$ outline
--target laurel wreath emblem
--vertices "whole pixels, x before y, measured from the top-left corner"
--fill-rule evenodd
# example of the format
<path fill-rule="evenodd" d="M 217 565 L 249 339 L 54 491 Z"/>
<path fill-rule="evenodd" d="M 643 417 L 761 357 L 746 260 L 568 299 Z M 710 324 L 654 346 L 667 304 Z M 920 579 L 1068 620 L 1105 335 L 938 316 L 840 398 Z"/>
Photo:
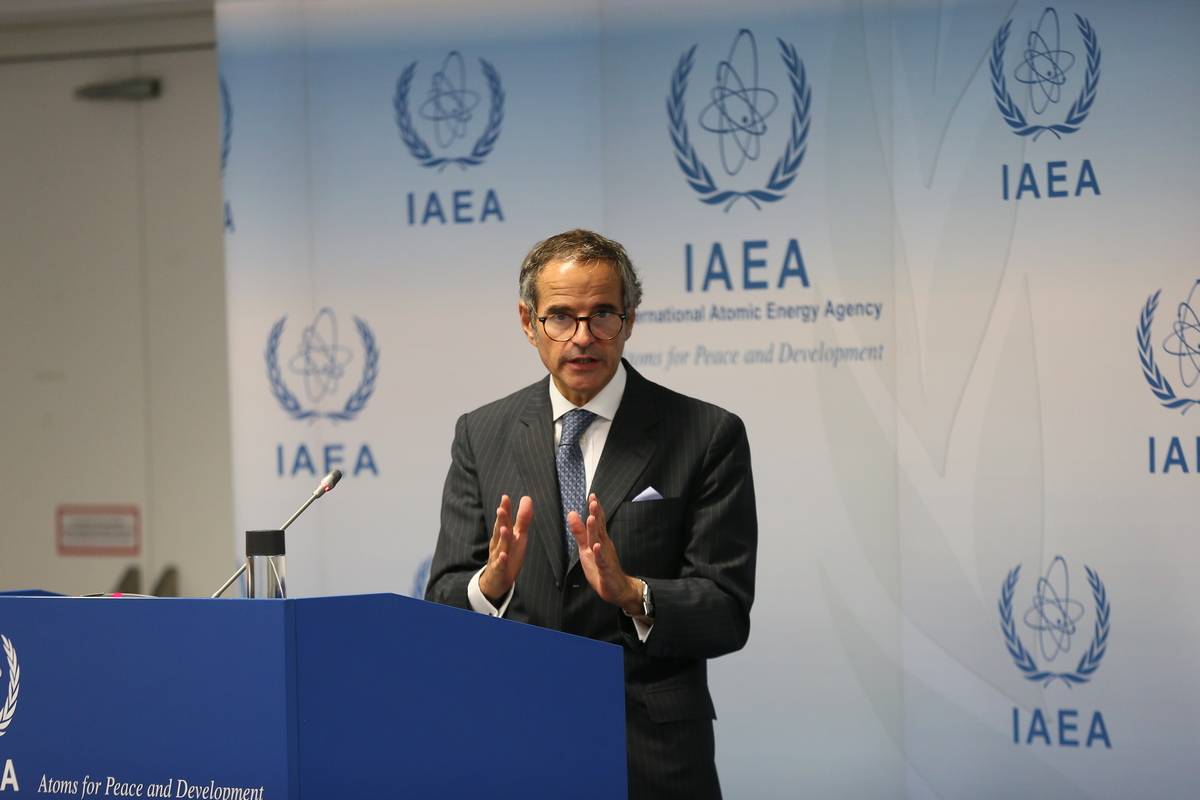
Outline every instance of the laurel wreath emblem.
<path fill-rule="evenodd" d="M 1052 125 L 1031 125 L 1008 91 L 1004 70 L 1004 56 L 1006 43 L 1011 30 L 1012 20 L 1002 24 L 994 40 L 989 61 L 992 88 L 998 108 L 1004 120 L 1016 135 L 1032 136 L 1035 141 L 1043 133 L 1049 131 L 1058 138 L 1078 131 L 1088 115 L 1095 100 L 1100 74 L 1101 53 L 1096 34 L 1089 21 L 1080 15 L 1075 14 L 1079 31 L 1083 38 L 1087 54 L 1087 67 L 1081 92 L 1070 108 L 1064 122 Z"/>
<path fill-rule="evenodd" d="M 355 317 L 354 321 L 363 344 L 365 356 L 362 378 L 356 389 L 349 397 L 341 410 L 326 412 L 303 408 L 300 402 L 284 383 L 278 361 L 278 346 L 288 317 L 284 316 L 273 325 L 270 333 L 265 354 L 267 373 L 273 394 L 282 407 L 293 419 L 302 421 L 323 418 L 341 422 L 353 420 L 364 407 L 374 391 L 378 370 L 379 351 L 374 334 L 362 319 Z"/>
<path fill-rule="evenodd" d="M 1009 572 L 1003 585 L 999 606 L 1001 626 L 1008 652 L 1026 679 L 1047 686 L 1056 680 L 1062 680 L 1068 687 L 1088 682 L 1094 674 L 1105 654 L 1110 627 L 1110 608 L 1105 587 L 1096 572 L 1084 565 L 1096 608 L 1092 643 L 1081 657 L 1074 671 L 1068 672 L 1055 672 L 1041 669 L 1023 644 L 1017 633 L 1013 615 L 1012 601 L 1020 570 L 1019 564 Z"/>
<path fill-rule="evenodd" d="M 414 127 L 409 108 L 408 97 L 418 62 L 414 61 L 403 70 L 397 82 L 393 102 L 396 121 L 402 139 L 412 156 L 424 167 L 435 168 L 440 172 L 450 165 L 456 165 L 463 169 L 481 164 L 492 151 L 500 134 L 504 116 L 504 104 L 505 96 L 499 75 L 491 63 L 483 59 L 479 59 L 490 93 L 490 108 L 487 126 L 474 145 L 469 156 L 453 157 L 435 156 L 427 144 Z"/>
<path fill-rule="evenodd" d="M 1170 409 L 1180 409 L 1181 413 L 1186 413 L 1190 406 L 1200 404 L 1200 400 L 1178 397 L 1167 378 L 1163 375 L 1155 361 L 1151 340 L 1151 326 L 1161 292 L 1161 289 L 1149 297 L 1141 313 L 1137 331 L 1139 357 L 1144 377 L 1155 395 L 1163 406 Z"/>
<path fill-rule="evenodd" d="M 220 168 L 221 175 L 224 176 L 231 150 L 232 136 L 233 111 L 230 93 L 225 77 L 220 76 L 219 83 L 222 113 L 222 134 Z M 224 220 L 225 228 L 231 232 L 235 230 L 231 205 L 229 201 L 224 200 Z"/>
<path fill-rule="evenodd" d="M 220 168 L 223 174 L 227 164 L 231 149 L 233 114 L 230 92 L 225 79 L 222 75 L 219 79 L 219 85 L 222 113 L 222 134 Z"/>
<path fill-rule="evenodd" d="M 2 644 L 8 667 L 9 677 L 6 698 L 4 703 L 0 710 L 0 737 L 6 733 L 14 715 L 19 695 L 20 683 L 20 670 L 14 646 L 10 640 L 5 636 L 0 635 L 0 644 Z"/>
<path fill-rule="evenodd" d="M 792 89 L 792 115 L 790 133 L 785 151 L 776 162 L 764 188 L 747 191 L 737 191 L 719 187 L 691 143 L 685 115 L 685 98 L 689 77 L 698 45 L 694 45 L 682 55 L 673 73 L 667 101 L 670 134 L 677 163 L 685 175 L 687 182 L 698 195 L 701 202 L 711 205 L 725 204 L 725 213 L 739 200 L 744 198 L 760 209 L 760 203 L 772 203 L 781 200 L 794 180 L 805 155 L 810 125 L 811 103 L 811 89 L 807 81 L 805 68 L 794 46 L 779 38 L 778 42 Z"/>

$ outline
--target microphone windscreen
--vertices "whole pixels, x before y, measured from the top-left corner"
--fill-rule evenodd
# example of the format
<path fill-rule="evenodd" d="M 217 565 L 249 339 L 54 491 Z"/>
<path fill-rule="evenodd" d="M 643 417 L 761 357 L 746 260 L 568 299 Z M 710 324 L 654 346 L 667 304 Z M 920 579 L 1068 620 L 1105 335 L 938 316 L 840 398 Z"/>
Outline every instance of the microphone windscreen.
<path fill-rule="evenodd" d="M 339 469 L 334 469 L 327 474 L 321 481 L 320 488 L 326 493 L 332 490 L 341 479 L 343 475 L 342 471 Z"/>

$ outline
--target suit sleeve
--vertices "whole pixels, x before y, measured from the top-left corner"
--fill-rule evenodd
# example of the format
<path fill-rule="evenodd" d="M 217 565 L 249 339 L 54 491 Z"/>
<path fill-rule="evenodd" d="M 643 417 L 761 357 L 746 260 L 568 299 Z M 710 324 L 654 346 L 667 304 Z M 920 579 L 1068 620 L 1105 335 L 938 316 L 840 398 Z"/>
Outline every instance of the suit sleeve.
<path fill-rule="evenodd" d="M 628 646 L 652 656 L 676 658 L 713 658 L 739 649 L 747 642 L 754 591 L 757 539 L 757 520 L 749 446 L 743 422 L 734 414 L 722 413 L 714 428 L 703 459 L 701 475 L 684 524 L 689 525 L 679 577 L 672 579 L 646 578 L 652 593 L 655 610 L 653 633 L 641 644 L 630 620 L 621 620 L 622 634 Z"/>
<path fill-rule="evenodd" d="M 451 452 L 451 463 L 443 489 L 440 529 L 425 596 L 428 601 L 470 609 L 467 590 L 471 577 L 487 562 L 489 537 L 482 504 L 474 454 L 471 447 L 467 414 L 457 420 Z"/>

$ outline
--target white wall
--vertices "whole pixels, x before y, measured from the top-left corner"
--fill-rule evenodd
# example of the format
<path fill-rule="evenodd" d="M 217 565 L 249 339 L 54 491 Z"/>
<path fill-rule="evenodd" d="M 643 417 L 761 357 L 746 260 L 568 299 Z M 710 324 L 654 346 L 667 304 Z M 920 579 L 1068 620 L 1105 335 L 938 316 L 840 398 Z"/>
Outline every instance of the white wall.
<path fill-rule="evenodd" d="M 0 96 L 5 122 L 0 130 L 0 342 L 0 454 L 0 589 L 39 587 L 67 593 L 110 591 L 127 566 L 140 565 L 147 591 L 169 565 L 180 568 L 182 594 L 208 594 L 231 569 L 228 543 L 232 517 L 220 174 L 219 93 L 211 11 L 192 8 L 186 14 L 39 19 L 21 24 L 0 17 Z M 137 556 L 62 556 L 55 546 L 55 509 L 61 504 L 136 505 L 141 515 L 142 543 Z M 156 76 L 162 80 L 162 97 L 144 102 L 84 101 L 72 96 L 78 85 L 133 76 Z"/>

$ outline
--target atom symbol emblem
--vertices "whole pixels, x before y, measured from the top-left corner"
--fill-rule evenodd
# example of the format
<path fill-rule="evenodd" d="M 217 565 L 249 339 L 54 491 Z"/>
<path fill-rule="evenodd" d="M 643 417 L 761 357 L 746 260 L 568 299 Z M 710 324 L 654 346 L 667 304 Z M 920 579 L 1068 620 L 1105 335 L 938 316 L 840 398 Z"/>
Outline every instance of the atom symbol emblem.
<path fill-rule="evenodd" d="M 1049 131 L 1057 138 L 1077 132 L 1089 115 L 1096 98 L 1100 76 L 1101 52 L 1096 32 L 1087 19 L 1077 14 L 1075 18 L 1086 56 L 1086 65 L 1079 94 L 1071 104 L 1063 120 L 1052 124 L 1035 124 L 1008 91 L 1004 61 L 1006 45 L 1014 22 L 1010 19 L 1001 25 L 994 39 L 988 63 L 993 93 L 997 107 L 1004 121 L 1017 136 L 1030 136 L 1035 142 L 1041 134 Z M 1015 80 L 1025 86 L 1030 114 L 1041 116 L 1050 106 L 1060 102 L 1068 73 L 1076 65 L 1076 56 L 1061 47 L 1061 32 L 1057 10 L 1047 6 L 1027 38 L 1021 61 L 1013 74 Z"/>
<path fill-rule="evenodd" d="M 694 44 L 682 54 L 672 75 L 667 101 L 668 128 L 676 162 L 701 203 L 723 206 L 727 213 L 739 200 L 746 199 L 758 210 L 763 204 L 781 201 L 794 181 L 805 156 L 811 118 L 812 91 L 807 79 L 805 67 L 794 45 L 777 38 L 791 93 L 791 117 L 785 149 L 776 161 L 765 183 L 758 188 L 742 190 L 719 186 L 691 142 L 686 110 L 686 99 L 689 77 L 694 66 L 698 44 Z M 766 132 L 766 120 L 778 103 L 775 94 L 758 86 L 758 61 L 756 44 L 750 30 L 738 30 L 728 56 L 717 68 L 717 85 L 710 93 L 711 103 L 699 114 L 701 127 L 718 135 L 723 166 L 731 176 L 747 162 L 758 158 L 760 137 Z"/>
<path fill-rule="evenodd" d="M 1200 285 L 1199 279 L 1193 286 L 1186 301 L 1179 304 L 1176 318 L 1172 326 L 1171 333 L 1163 343 L 1162 347 L 1166 353 L 1177 357 L 1180 379 L 1184 386 L 1190 388 L 1194 386 L 1200 377 L 1200 318 L 1193 304 L 1193 300 Z"/>
<path fill-rule="evenodd" d="M 722 163 L 726 173 L 731 176 L 738 174 L 747 161 L 757 161 L 761 152 L 761 138 L 767 131 L 766 120 L 775 110 L 778 104 L 777 94 L 759 86 L 759 64 L 757 42 L 749 29 L 741 29 L 735 37 L 727 59 L 720 61 L 716 69 L 716 85 L 710 90 L 711 103 L 700 112 L 699 123 L 704 130 L 717 135 Z M 744 80 L 743 75 L 750 76 L 749 84 Z"/>
<path fill-rule="evenodd" d="M 467 88 L 465 63 L 459 51 L 450 51 L 444 60 L 440 69 L 432 76 L 430 88 L 425 101 L 421 106 L 419 112 L 422 118 L 434 123 L 436 139 L 440 147 L 445 148 L 466 136 L 467 127 L 472 118 L 472 113 L 480 102 L 479 94 Z"/>
<path fill-rule="evenodd" d="M 351 350 L 338 344 L 337 322 L 333 310 L 328 307 L 322 307 L 316 316 L 312 324 L 303 329 L 296 354 L 288 364 L 293 373 L 303 376 L 306 392 L 313 403 L 337 392 L 339 382 L 344 375 L 346 366 L 353 358 Z"/>
<path fill-rule="evenodd" d="M 1043 657 L 1048 661 L 1053 661 L 1059 654 L 1070 652 L 1071 638 L 1077 631 L 1076 624 L 1085 611 L 1082 604 L 1070 598 L 1069 573 L 1064 559 L 1061 555 L 1055 557 L 1047 571 L 1046 575 L 1038 579 L 1032 605 L 1023 618 L 1026 626 L 1038 633 L 1039 648 Z"/>
<path fill-rule="evenodd" d="M 287 414 L 297 421 L 312 421 L 323 418 L 338 422 L 350 422 L 361 412 L 372 395 L 378 375 L 380 351 L 374 334 L 366 322 L 357 316 L 353 318 L 363 350 L 361 379 L 340 410 L 306 409 L 285 383 L 279 353 L 287 319 L 284 315 L 273 324 L 267 339 L 265 358 L 267 376 L 272 393 Z M 346 366 L 352 359 L 350 349 L 339 344 L 336 318 L 331 308 L 322 307 L 310 325 L 302 330 L 296 354 L 287 364 L 292 371 L 304 377 L 305 387 L 313 403 L 338 391 L 339 383 L 346 373 Z"/>
<path fill-rule="evenodd" d="M 1059 103 L 1062 97 L 1062 88 L 1066 81 L 1068 73 L 1075 63 L 1075 54 L 1061 48 L 1061 32 L 1057 10 L 1048 6 L 1043 12 L 1036 27 L 1029 32 L 1022 61 L 1014 72 L 1014 80 L 1026 86 L 1029 106 L 1035 114 L 1042 115 L 1050 105 Z"/>
<path fill-rule="evenodd" d="M 436 155 L 416 127 L 409 101 L 418 62 L 411 62 L 401 73 L 397 80 L 393 101 L 396 122 L 404 145 L 421 166 L 441 171 L 451 164 L 464 169 L 482 164 L 495 148 L 503 124 L 505 94 L 499 74 L 489 60 L 479 59 L 490 102 L 483 130 L 467 155 Z M 480 94 L 466 87 L 466 63 L 460 52 L 454 49 L 447 54 L 439 69 L 432 77 L 429 90 L 415 113 L 424 121 L 433 123 L 435 141 L 443 151 L 464 138 L 482 103 Z"/>
<path fill-rule="evenodd" d="M 1024 616 L 1025 624 L 1038 633 L 1038 648 L 1044 661 L 1041 667 L 1019 637 L 1013 607 L 1014 595 L 1021 569 L 1020 564 L 1010 570 L 1003 582 L 998 606 L 1001 628 L 1006 648 L 1014 663 L 1027 680 L 1047 686 L 1059 680 L 1070 686 L 1086 683 L 1092 679 L 1106 652 L 1111 622 L 1111 607 L 1105 586 L 1096 571 L 1085 565 L 1085 571 L 1095 610 L 1091 641 L 1072 670 L 1058 672 L 1045 668 L 1045 663 L 1070 650 L 1073 636 L 1078 632 L 1078 623 L 1084 612 L 1083 605 L 1070 597 L 1069 574 L 1065 559 L 1057 554 L 1044 576 L 1038 579 L 1032 605 Z"/>

